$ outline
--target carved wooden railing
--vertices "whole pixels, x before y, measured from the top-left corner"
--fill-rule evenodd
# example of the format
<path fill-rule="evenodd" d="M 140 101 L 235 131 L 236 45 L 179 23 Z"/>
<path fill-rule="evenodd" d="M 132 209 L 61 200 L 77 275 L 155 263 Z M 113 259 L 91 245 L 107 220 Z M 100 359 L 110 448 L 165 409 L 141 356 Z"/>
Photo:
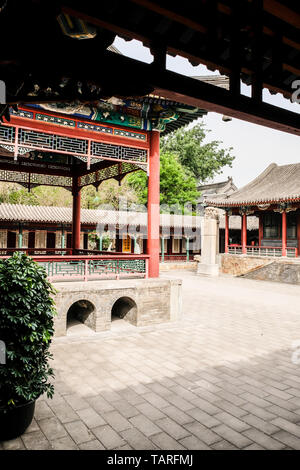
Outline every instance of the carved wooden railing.
<path fill-rule="evenodd" d="M 100 279 L 141 278 L 148 278 L 148 255 L 134 255 L 132 254 L 126 255 L 118 253 L 110 254 L 102 255 L 63 255 L 46 255 L 32 256 L 33 259 L 44 267 L 47 273 L 48 278 L 51 282 L 58 280 L 84 280 L 84 281 Z M 1 256 L 4 258 L 7 256 Z"/>

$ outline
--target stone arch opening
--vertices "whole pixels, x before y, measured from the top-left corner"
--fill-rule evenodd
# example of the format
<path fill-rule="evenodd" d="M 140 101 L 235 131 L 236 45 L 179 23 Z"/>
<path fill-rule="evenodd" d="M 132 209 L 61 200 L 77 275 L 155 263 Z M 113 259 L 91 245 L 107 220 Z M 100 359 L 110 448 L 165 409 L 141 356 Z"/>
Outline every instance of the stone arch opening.
<path fill-rule="evenodd" d="M 67 313 L 67 330 L 72 327 L 75 327 L 80 324 L 83 324 L 95 331 L 96 324 L 95 326 L 95 311 L 96 311 L 95 307 L 89 300 L 85 299 L 80 299 L 73 303 L 70 307 Z"/>
<path fill-rule="evenodd" d="M 115 301 L 115 302 L 112 307 L 111 316 L 112 322 L 116 320 L 122 319 L 127 321 L 135 325 L 137 324 L 137 307 L 136 303 L 132 298 L 124 296 Z"/>

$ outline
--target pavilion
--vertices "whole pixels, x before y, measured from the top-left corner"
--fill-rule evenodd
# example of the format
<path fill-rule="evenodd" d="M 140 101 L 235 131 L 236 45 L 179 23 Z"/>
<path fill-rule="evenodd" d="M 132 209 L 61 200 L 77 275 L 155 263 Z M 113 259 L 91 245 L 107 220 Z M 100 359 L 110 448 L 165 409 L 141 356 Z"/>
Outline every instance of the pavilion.
<path fill-rule="evenodd" d="M 0 129 L 1 152 L 0 159 L 1 181 L 17 181 L 30 188 L 38 184 L 58 185 L 69 189 L 73 195 L 73 257 L 78 249 L 80 236 L 80 189 L 89 183 L 98 186 L 104 179 L 113 178 L 120 180 L 128 172 L 142 169 L 148 173 L 148 234 L 147 255 L 137 263 L 145 267 L 149 260 L 149 277 L 158 277 L 159 247 L 159 132 L 165 132 L 192 121 L 206 111 L 216 112 L 300 136 L 299 114 L 265 103 L 262 90 L 267 89 L 272 93 L 281 93 L 285 98 L 295 101 L 298 95 L 297 82 L 300 72 L 299 34 L 300 16 L 299 5 L 292 1 L 228 0 L 221 2 L 202 0 L 196 2 L 189 0 L 183 4 L 138 0 L 120 0 L 110 3 L 96 2 L 23 0 L 23 2 L 0 2 L 0 37 L 5 45 L 0 60 L 1 85 L 6 87 L 6 101 L 0 103 L 0 119 L 4 122 Z M 229 78 L 229 89 L 167 70 L 167 54 L 186 58 L 194 65 L 203 64 Z M 108 48 L 118 35 L 126 40 L 137 39 L 150 49 L 154 60 L 149 64 L 117 54 Z M 245 96 L 241 89 L 241 82 L 251 86 L 251 96 Z M 38 40 L 42 53 L 37 58 L 35 46 Z M 14 41 L 7 41 L 14 26 Z M 244 226 L 243 251 L 246 246 Z"/>
<path fill-rule="evenodd" d="M 298 258 L 300 251 L 300 163 L 279 166 L 273 162 L 256 178 L 244 187 L 228 195 L 207 199 L 205 204 L 225 210 L 225 253 L 282 257 L 289 257 Z M 241 244 L 229 244 L 229 225 L 230 217 L 239 215 L 242 219 L 241 238 Z M 247 238 L 247 219 L 249 215 L 259 218 L 259 233 L 257 245 L 249 245 Z"/>
<path fill-rule="evenodd" d="M 117 265 L 120 275 L 134 274 L 155 277 L 159 277 L 159 258 L 160 248 L 159 229 L 160 223 L 159 168 L 159 135 L 168 133 L 204 115 L 206 111 L 201 109 L 149 95 L 143 98 L 127 99 L 113 98 L 98 101 L 92 106 L 77 103 L 59 104 L 55 103 L 21 106 L 17 109 L 10 108 L 10 117 L 0 125 L 0 181 L 17 183 L 30 190 L 38 185 L 59 186 L 71 191 L 73 196 L 72 227 L 69 244 L 72 249 L 67 260 L 54 252 L 55 260 L 47 256 L 43 259 L 58 271 L 77 274 L 78 266 L 88 264 L 88 269 L 98 270 L 100 276 L 111 270 L 112 260 L 98 252 L 85 254 L 81 250 L 81 214 L 80 199 L 81 189 L 88 185 L 94 185 L 98 189 L 102 181 L 113 178 L 120 183 L 123 177 L 130 172 L 142 170 L 148 173 L 148 208 L 147 243 L 143 254 L 124 254 L 116 253 L 114 261 Z M 120 263 L 116 258 L 117 254 L 125 263 Z M 92 267 L 90 258 L 90 254 L 94 254 Z"/>

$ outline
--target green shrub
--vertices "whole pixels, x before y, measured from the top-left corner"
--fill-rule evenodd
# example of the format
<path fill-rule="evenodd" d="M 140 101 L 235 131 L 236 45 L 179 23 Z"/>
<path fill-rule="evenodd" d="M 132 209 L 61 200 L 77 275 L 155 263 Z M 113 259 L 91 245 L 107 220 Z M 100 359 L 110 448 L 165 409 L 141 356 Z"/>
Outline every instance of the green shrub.
<path fill-rule="evenodd" d="M 56 292 L 47 279 L 46 270 L 23 253 L 15 253 L 12 257 L 5 259 L 0 259 L 0 339 L 4 341 L 6 346 L 6 364 L 0 366 L 0 408 L 5 410 L 15 405 L 19 405 L 38 398 L 41 394 L 46 393 L 48 397 L 53 397 L 54 387 L 48 380 L 51 376 L 54 377 L 53 371 L 47 361 L 52 358 L 49 348 L 54 331 L 53 318 L 56 313 L 52 296 Z"/>

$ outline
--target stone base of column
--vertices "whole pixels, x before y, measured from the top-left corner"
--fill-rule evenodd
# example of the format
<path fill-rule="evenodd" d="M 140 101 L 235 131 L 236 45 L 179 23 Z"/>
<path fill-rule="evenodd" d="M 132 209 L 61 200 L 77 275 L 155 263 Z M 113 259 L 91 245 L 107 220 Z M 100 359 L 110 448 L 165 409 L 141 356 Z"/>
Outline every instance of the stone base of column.
<path fill-rule="evenodd" d="M 216 276 L 220 275 L 219 274 L 219 265 L 217 264 L 206 264 L 198 263 L 197 270 L 197 275 Z"/>

